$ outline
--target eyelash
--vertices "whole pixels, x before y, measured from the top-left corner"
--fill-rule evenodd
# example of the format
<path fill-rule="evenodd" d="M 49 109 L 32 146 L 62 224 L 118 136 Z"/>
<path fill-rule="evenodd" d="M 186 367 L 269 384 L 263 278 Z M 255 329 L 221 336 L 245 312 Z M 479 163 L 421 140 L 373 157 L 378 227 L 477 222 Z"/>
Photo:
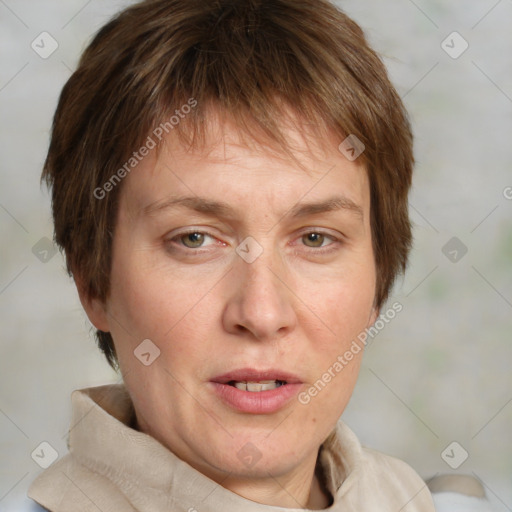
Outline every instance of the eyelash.
<path fill-rule="evenodd" d="M 179 249 L 186 253 L 193 255 L 200 254 L 206 252 L 204 248 L 200 247 L 196 249 L 187 247 L 179 244 L 179 240 L 187 235 L 196 233 L 206 235 L 214 239 L 217 239 L 213 234 L 196 229 L 192 229 L 180 233 L 169 239 L 168 242 L 173 244 L 179 245 Z M 322 235 L 332 240 L 332 242 L 325 247 L 307 247 L 311 250 L 321 254 L 326 254 L 338 249 L 336 247 L 328 249 L 326 247 L 336 246 L 343 241 L 322 230 L 310 230 L 299 235 L 299 239 L 310 234 L 317 234 Z M 172 247 L 173 250 L 176 247 Z M 178 240 L 178 242 L 174 241 Z"/>

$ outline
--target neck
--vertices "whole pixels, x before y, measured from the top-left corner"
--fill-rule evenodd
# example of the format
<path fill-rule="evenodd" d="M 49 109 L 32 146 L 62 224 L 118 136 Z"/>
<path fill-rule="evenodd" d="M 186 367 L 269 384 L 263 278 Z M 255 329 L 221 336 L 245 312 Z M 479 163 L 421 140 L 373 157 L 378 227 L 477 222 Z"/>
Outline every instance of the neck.
<path fill-rule="evenodd" d="M 322 510 L 328 508 L 332 502 L 329 492 L 321 482 L 316 471 L 316 463 L 318 452 L 302 466 L 307 469 L 296 472 L 292 475 L 275 477 L 271 475 L 264 479 L 243 479 L 235 477 L 226 478 L 224 474 L 217 475 L 209 474 L 208 476 L 230 491 L 252 501 L 266 505 L 287 508 L 305 508 L 311 510 Z M 134 410 L 130 423 L 131 428 L 141 431 Z M 202 471 L 197 466 L 195 470 Z"/>
<path fill-rule="evenodd" d="M 313 463 L 312 470 L 285 477 L 281 476 L 255 480 L 244 480 L 231 477 L 222 482 L 222 486 L 235 493 L 249 500 L 266 505 L 287 508 L 306 508 L 312 510 L 322 510 L 328 507 L 331 502 L 328 492 L 321 483 L 317 475 Z"/>

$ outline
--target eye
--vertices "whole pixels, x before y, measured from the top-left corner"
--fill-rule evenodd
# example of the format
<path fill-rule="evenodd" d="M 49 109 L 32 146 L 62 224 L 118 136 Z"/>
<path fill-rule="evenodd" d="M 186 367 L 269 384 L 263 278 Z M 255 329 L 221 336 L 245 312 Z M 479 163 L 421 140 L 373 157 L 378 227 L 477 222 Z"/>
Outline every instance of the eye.
<path fill-rule="evenodd" d="M 324 242 L 328 239 L 332 240 L 335 243 L 339 241 L 338 239 L 326 233 L 319 231 L 311 231 L 302 235 L 302 240 L 305 245 L 312 248 L 318 248 L 325 247 Z M 327 244 L 328 246 L 333 245 L 333 243 Z"/>
<path fill-rule="evenodd" d="M 200 230 L 191 230 L 177 234 L 168 240 L 169 245 L 177 249 L 189 249 L 191 253 L 195 249 L 207 248 L 210 245 L 214 245 L 216 237 Z M 304 233 L 299 237 L 304 245 L 311 249 L 318 249 L 318 252 L 326 252 L 336 248 L 331 246 L 337 246 L 340 240 L 329 234 L 319 230 L 315 230 Z M 207 239 L 211 239 L 214 243 L 205 244 Z M 330 239 L 332 243 L 325 243 Z"/>
<path fill-rule="evenodd" d="M 178 243 L 190 249 L 202 248 L 206 238 L 210 238 L 213 239 L 213 237 L 206 233 L 198 230 L 191 231 L 179 234 L 172 238 L 169 241 Z"/>

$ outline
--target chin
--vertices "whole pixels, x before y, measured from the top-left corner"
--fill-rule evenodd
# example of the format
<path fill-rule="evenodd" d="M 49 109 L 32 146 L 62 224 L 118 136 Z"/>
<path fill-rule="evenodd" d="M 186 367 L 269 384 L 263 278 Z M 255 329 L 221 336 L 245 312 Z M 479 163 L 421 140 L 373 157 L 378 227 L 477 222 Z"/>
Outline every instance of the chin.
<path fill-rule="evenodd" d="M 295 436 L 291 437 L 287 432 L 281 436 L 265 433 L 258 435 L 245 435 L 240 438 L 234 437 L 228 447 L 223 450 L 223 454 L 215 460 L 215 465 L 223 471 L 240 477 L 261 478 L 268 478 L 270 474 L 275 477 L 293 470 L 308 454 L 308 447 L 298 441 L 292 442 Z M 318 447 L 310 446 L 311 451 L 316 455 Z M 230 453 L 230 457 L 226 457 L 226 453 Z M 218 466 L 221 460 L 221 467 Z"/>

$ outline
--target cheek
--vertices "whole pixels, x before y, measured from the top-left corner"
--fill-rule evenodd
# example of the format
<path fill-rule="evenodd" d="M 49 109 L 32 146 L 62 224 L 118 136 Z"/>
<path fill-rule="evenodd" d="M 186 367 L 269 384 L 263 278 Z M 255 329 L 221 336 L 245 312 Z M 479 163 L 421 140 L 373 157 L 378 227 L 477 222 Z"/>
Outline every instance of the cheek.
<path fill-rule="evenodd" d="M 356 384 L 362 357 L 362 353 L 356 355 L 344 366 L 334 357 L 329 360 L 329 364 L 324 365 L 315 380 L 309 383 L 298 396 L 298 407 L 301 412 L 301 422 L 303 431 L 312 429 L 312 435 L 319 436 L 320 444 L 326 438 L 344 412 L 349 402 Z"/>
<path fill-rule="evenodd" d="M 143 340 L 149 339 L 160 349 L 159 366 L 163 365 L 179 378 L 182 372 L 179 362 L 191 365 L 195 361 L 201 363 L 211 352 L 211 340 L 208 334 L 217 322 L 220 326 L 220 319 L 215 315 L 220 315 L 220 298 L 216 300 L 215 290 L 210 280 L 191 276 L 189 280 L 171 268 L 164 269 L 148 265 L 143 261 L 134 259 L 126 259 L 119 263 L 112 274 L 112 287 L 109 305 L 114 321 L 111 325 L 113 338 L 116 342 L 116 348 L 120 361 L 124 361 L 124 368 L 139 364 L 133 356 L 133 352 Z"/>
<path fill-rule="evenodd" d="M 314 417 L 336 418 L 340 415 L 348 402 L 356 382 L 364 351 L 364 345 L 358 337 L 367 327 L 371 316 L 374 297 L 374 273 L 371 266 L 344 278 L 340 277 L 324 286 L 319 286 L 316 293 L 303 289 L 302 293 L 311 298 L 307 303 L 309 307 L 302 322 L 308 331 L 306 336 L 309 340 L 309 350 L 304 353 L 302 363 L 314 366 L 309 387 L 305 390 L 304 403 L 309 400 Z"/>
<path fill-rule="evenodd" d="M 316 330 L 318 335 L 322 335 L 322 346 L 329 351 L 341 349 L 346 343 L 366 328 L 372 313 L 374 299 L 375 285 L 374 273 L 369 266 L 364 272 L 341 276 L 318 283 L 310 283 L 299 292 L 301 296 L 308 298 L 304 302 L 308 307 L 308 317 L 311 328 Z"/>
<path fill-rule="evenodd" d="M 115 260 L 112 276 L 111 298 L 110 303 L 113 314 L 124 320 L 137 335 L 161 337 L 165 333 L 169 331 L 177 320 L 184 315 L 187 301 L 187 286 L 179 278 L 169 273 L 161 272 L 150 266 L 134 252 L 129 256 Z"/>

